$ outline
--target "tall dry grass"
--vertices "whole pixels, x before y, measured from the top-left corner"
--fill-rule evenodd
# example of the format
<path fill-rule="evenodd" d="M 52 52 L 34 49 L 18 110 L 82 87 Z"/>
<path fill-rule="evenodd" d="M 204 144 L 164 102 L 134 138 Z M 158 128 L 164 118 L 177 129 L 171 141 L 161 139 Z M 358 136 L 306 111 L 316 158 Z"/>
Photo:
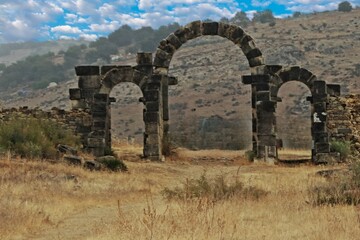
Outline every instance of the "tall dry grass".
<path fill-rule="evenodd" d="M 14 159 L 2 159 L 0 163 L 0 239 L 351 239 L 357 239 L 360 234 L 360 213 L 358 207 L 345 205 L 327 206 L 313 206 L 308 191 L 309 187 L 322 183 L 326 183 L 325 179 L 314 174 L 323 167 L 317 166 L 305 166 L 288 168 L 283 166 L 271 166 L 264 164 L 205 164 L 196 164 L 186 161 L 174 161 L 162 163 L 136 162 L 126 162 L 130 173 L 91 172 L 72 166 L 35 161 L 26 161 Z M 245 188 L 252 187 L 264 190 L 269 193 L 258 199 L 236 196 L 214 201 L 207 197 L 202 197 L 185 200 L 166 200 L 161 195 L 161 191 L 167 188 L 181 187 L 187 180 L 200 178 L 204 173 L 211 180 L 223 175 L 228 183 L 241 182 Z"/>

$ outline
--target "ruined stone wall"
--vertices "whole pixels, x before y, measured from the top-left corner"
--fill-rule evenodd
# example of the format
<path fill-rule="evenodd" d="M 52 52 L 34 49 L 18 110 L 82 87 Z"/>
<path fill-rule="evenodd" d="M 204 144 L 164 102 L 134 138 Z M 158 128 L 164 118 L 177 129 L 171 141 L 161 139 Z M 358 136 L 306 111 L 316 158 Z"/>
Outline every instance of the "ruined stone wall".
<path fill-rule="evenodd" d="M 0 112 L 0 122 L 6 121 L 10 121 L 18 117 L 23 118 L 29 117 L 33 117 L 39 119 L 49 119 L 57 122 L 61 125 L 66 129 L 71 130 L 74 134 L 79 136 L 84 149 L 86 150 L 90 147 L 88 143 L 87 138 L 89 131 L 91 131 L 92 122 L 92 117 L 90 112 L 83 110 L 79 109 L 75 109 L 70 111 L 66 111 L 58 108 L 53 108 L 49 111 L 45 111 L 37 108 L 33 109 L 29 109 L 28 107 L 22 107 L 20 108 L 2 109 Z"/>
<path fill-rule="evenodd" d="M 360 95 L 347 95 L 349 96 L 337 97 L 330 97 L 328 105 L 328 127 L 330 135 L 330 141 L 350 141 L 355 154 L 360 154 Z"/>

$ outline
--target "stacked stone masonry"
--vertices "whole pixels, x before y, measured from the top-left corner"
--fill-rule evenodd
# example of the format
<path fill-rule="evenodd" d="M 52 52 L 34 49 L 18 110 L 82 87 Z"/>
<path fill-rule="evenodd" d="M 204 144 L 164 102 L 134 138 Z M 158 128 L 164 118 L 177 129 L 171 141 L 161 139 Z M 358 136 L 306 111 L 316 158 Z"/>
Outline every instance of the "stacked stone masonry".
<path fill-rule="evenodd" d="M 177 80 L 168 73 L 170 63 L 175 52 L 187 41 L 206 35 L 216 35 L 227 39 L 239 47 L 247 58 L 251 74 L 247 76 L 239 76 L 243 83 L 251 85 L 252 93 L 251 101 L 252 109 L 253 150 L 258 158 L 277 158 L 277 137 L 275 112 L 277 104 L 281 100 L 277 95 L 281 86 L 288 81 L 300 81 L 308 87 L 312 95 L 308 99 L 312 105 L 312 115 L 311 119 L 313 147 L 312 158 L 314 162 L 323 162 L 330 153 L 328 121 L 327 111 L 329 100 L 340 95 L 340 85 L 328 84 L 324 81 L 320 80 L 311 72 L 298 66 L 286 67 L 278 65 L 265 65 L 264 58 L 261 51 L 257 48 L 254 39 L 238 26 L 222 23 L 196 21 L 188 24 L 171 34 L 159 44 L 153 60 L 151 53 L 137 53 L 137 66 L 77 66 L 75 70 L 79 79 L 77 89 L 70 89 L 70 99 L 74 101 L 74 109 L 83 109 L 91 114 L 93 121 L 88 133 L 88 138 L 94 154 L 98 156 L 103 155 L 106 149 L 111 147 L 111 141 L 110 128 L 111 124 L 110 103 L 116 100 L 109 97 L 111 91 L 114 86 L 122 82 L 131 82 L 139 86 L 144 96 L 138 100 L 144 104 L 143 119 L 145 123 L 144 142 L 144 157 L 153 160 L 162 160 L 164 154 L 169 153 L 169 115 L 168 92 L 170 87 L 177 84 Z"/>
<path fill-rule="evenodd" d="M 327 115 L 328 113 L 328 123 L 327 127 L 329 130 L 330 137 L 330 141 L 347 141 L 351 143 L 353 153 L 359 155 L 360 153 L 360 95 L 350 95 L 342 97 L 331 97 L 329 100 Z"/>

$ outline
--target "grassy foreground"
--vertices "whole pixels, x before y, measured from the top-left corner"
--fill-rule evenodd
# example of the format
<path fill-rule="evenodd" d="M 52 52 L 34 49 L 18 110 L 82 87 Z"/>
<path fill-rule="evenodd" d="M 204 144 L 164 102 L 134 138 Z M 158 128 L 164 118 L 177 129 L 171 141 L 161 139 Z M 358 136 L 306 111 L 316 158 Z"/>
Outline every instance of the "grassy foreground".
<path fill-rule="evenodd" d="M 28 161 L 6 158 L 0 160 L 0 239 L 325 239 L 357 239 L 360 234 L 360 207 L 348 205 L 322 206 L 314 206 L 309 197 L 308 188 L 327 181 L 314 173 L 324 168 L 319 166 L 305 166 L 293 167 L 259 164 L 252 164 L 235 156 L 233 152 L 217 151 L 217 155 L 230 159 L 234 157 L 235 161 L 221 162 L 203 160 L 187 161 L 186 157 L 191 153 L 182 154 L 182 159 L 169 161 L 162 164 L 136 161 L 125 161 L 129 168 L 129 173 L 92 172 L 79 168 L 62 164 L 54 164 L 38 161 Z M 240 181 L 246 187 L 252 187 L 264 190 L 269 193 L 258 199 L 236 196 L 224 199 L 216 200 L 207 197 L 168 201 L 162 197 L 161 192 L 166 188 L 171 189 L 182 186 L 191 179 L 199 179 L 205 173 L 208 179 L 215 179 L 220 175 L 230 183 Z"/>

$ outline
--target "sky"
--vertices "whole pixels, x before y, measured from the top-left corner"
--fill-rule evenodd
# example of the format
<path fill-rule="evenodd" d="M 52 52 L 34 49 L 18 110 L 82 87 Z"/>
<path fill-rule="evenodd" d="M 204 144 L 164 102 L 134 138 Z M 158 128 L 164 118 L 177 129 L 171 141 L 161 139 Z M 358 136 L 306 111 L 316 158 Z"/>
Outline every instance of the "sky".
<path fill-rule="evenodd" d="M 208 19 L 217 20 L 223 17 L 230 18 L 234 16 L 236 12 L 243 11 L 251 18 L 255 12 L 270 9 L 276 17 L 286 17 L 297 11 L 305 13 L 317 11 L 336 10 L 340 1 L 310 0 L 245 0 L 241 1 L 229 0 L 0 0 L 0 43 L 55 40 L 60 39 L 82 39 L 93 41 L 101 36 L 105 36 L 126 24 L 135 29 L 145 26 L 150 26 L 154 28 L 176 22 L 183 25 L 192 21 Z M 352 6 L 360 6 L 360 0 L 351 0 Z"/>

